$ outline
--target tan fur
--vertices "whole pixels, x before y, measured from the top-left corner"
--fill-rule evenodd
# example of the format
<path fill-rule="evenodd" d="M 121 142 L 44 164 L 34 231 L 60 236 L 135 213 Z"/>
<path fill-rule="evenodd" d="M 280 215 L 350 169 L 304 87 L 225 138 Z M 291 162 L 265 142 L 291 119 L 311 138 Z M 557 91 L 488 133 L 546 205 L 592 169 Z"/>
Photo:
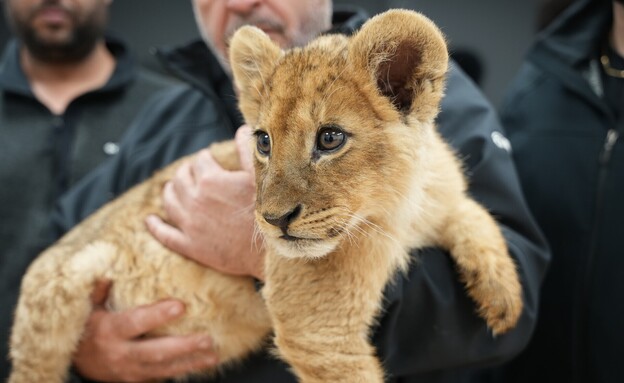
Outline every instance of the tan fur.
<path fill-rule="evenodd" d="M 383 290 L 397 271 L 407 269 L 410 249 L 434 245 L 448 249 L 479 312 L 496 335 L 513 328 L 523 308 L 519 280 L 499 228 L 487 212 L 467 196 L 460 163 L 436 131 L 433 123 L 442 96 L 448 60 L 445 42 L 439 30 L 425 17 L 410 11 L 391 11 L 370 20 L 353 38 L 326 35 L 304 48 L 283 52 L 258 29 L 244 26 L 233 38 L 230 53 L 235 81 L 240 91 L 240 107 L 248 124 L 271 137 L 270 157 L 256 152 L 257 195 L 256 220 L 266 240 L 266 283 L 261 296 L 254 291 L 252 279 L 221 275 L 167 251 L 148 234 L 142 221 L 148 213 L 164 214 L 160 204 L 161 187 L 177 168 L 177 162 L 96 213 L 35 260 L 24 280 L 11 341 L 11 357 L 15 367 L 9 383 L 62 382 L 90 310 L 89 295 L 97 277 L 115 280 L 110 304 L 116 311 L 172 296 L 184 300 L 189 308 L 186 317 L 158 334 L 207 333 L 215 338 L 221 362 L 237 360 L 260 346 L 273 328 L 278 355 L 290 364 L 301 382 L 383 382 L 383 370 L 369 341 L 369 330 L 380 310 Z M 349 133 L 345 145 L 332 153 L 320 153 L 314 148 L 320 127 L 338 126 Z M 216 159 L 233 169 L 238 167 L 232 142 L 211 147 Z M 282 216 L 300 206 L 286 230 L 270 224 L 264 218 Z M 298 240 L 284 240 L 284 230 Z"/>

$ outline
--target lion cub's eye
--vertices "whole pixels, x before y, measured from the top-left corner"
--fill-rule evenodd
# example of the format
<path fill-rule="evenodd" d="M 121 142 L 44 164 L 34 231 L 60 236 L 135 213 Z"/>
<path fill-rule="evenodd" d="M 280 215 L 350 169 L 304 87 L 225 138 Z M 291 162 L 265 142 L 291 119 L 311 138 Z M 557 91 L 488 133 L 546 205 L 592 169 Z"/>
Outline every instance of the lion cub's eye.
<path fill-rule="evenodd" d="M 317 149 L 321 151 L 329 151 L 337 149 L 343 145 L 346 140 L 346 136 L 344 132 L 339 128 L 335 126 L 330 126 L 324 127 L 319 131 L 317 138 Z"/>
<path fill-rule="evenodd" d="M 257 142 L 257 148 L 258 152 L 262 155 L 267 156 L 270 154 L 271 148 L 271 143 L 269 135 L 265 132 L 261 131 L 259 131 L 255 133 Z"/>

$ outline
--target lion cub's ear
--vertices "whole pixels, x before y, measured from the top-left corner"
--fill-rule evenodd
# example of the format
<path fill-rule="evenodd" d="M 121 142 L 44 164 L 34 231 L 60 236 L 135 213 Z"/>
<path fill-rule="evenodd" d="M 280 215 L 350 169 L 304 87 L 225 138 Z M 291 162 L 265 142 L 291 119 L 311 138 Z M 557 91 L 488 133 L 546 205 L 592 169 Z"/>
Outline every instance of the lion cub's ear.
<path fill-rule="evenodd" d="M 235 85 L 239 93 L 239 106 L 248 124 L 255 125 L 257 121 L 261 98 L 266 98 L 267 89 L 265 80 L 270 76 L 281 54 L 281 49 L 259 28 L 251 26 L 244 26 L 235 32 L 230 42 L 229 55 Z"/>
<path fill-rule="evenodd" d="M 434 23 L 424 16 L 416 12 L 404 10 L 392 10 L 370 19 L 352 39 L 349 48 L 349 58 L 353 65 L 367 73 L 382 95 L 389 99 L 397 110 L 404 115 L 411 115 L 422 121 L 432 121 L 438 113 L 439 103 L 443 95 L 445 74 L 448 68 L 448 53 L 444 37 Z"/>

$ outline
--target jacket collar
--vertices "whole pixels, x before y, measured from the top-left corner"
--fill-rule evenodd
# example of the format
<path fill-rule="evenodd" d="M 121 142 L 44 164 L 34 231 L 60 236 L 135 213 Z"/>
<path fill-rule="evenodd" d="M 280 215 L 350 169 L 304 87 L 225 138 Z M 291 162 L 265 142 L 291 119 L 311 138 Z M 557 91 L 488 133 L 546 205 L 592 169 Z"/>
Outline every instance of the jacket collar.
<path fill-rule="evenodd" d="M 541 33 L 529 51 L 527 56 L 528 60 L 558 79 L 569 89 L 584 98 L 606 114 L 610 114 L 607 107 L 600 98 L 602 85 L 596 82 L 595 63 L 599 50 L 606 38 L 611 25 L 612 15 L 611 0 L 578 0 L 571 5 Z"/>
<path fill-rule="evenodd" d="M 367 12 L 360 8 L 345 6 L 335 6 L 332 18 L 332 28 L 326 33 L 332 33 L 350 35 L 361 28 L 361 27 L 369 18 Z"/>
<path fill-rule="evenodd" d="M 606 38 L 612 22 L 612 0 L 579 0 L 570 6 L 539 35 L 529 55 L 543 54 L 551 56 L 571 67 L 577 68 L 585 66 L 597 53 L 596 47 L 600 47 Z"/>
<path fill-rule="evenodd" d="M 22 69 L 20 61 L 20 47 L 19 43 L 16 39 L 12 39 L 7 45 L 0 62 L 0 89 L 4 91 L 13 93 L 32 98 L 35 97 L 31 90 L 29 82 L 25 74 Z M 116 62 L 115 70 L 106 84 L 102 87 L 91 92 L 95 94 L 116 91 L 124 87 L 134 80 L 137 69 L 133 59 L 124 43 L 114 37 L 108 36 L 105 38 L 106 46 L 115 58 Z"/>
<path fill-rule="evenodd" d="M 213 95 L 223 82 L 231 82 L 222 67 L 217 58 L 202 39 L 196 39 L 185 45 L 173 47 L 164 47 L 158 48 L 155 52 L 156 57 L 168 72 L 186 82 L 198 88 L 205 93 Z"/>
<path fill-rule="evenodd" d="M 206 95 L 214 102 L 219 102 L 232 123 L 232 126 L 238 127 L 243 124 L 243 119 L 237 107 L 236 97 L 232 82 L 216 57 L 203 40 L 197 39 L 183 46 L 170 48 L 158 48 L 155 53 L 157 58 L 169 73 L 196 88 Z"/>

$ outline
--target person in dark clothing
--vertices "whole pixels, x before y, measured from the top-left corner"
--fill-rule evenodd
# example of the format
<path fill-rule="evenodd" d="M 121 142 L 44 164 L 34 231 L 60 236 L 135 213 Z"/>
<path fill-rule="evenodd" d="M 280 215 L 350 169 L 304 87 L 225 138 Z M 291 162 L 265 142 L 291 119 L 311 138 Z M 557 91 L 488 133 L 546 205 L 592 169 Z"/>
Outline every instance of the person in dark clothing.
<path fill-rule="evenodd" d="M 620 365 L 621 348 L 624 343 L 624 302 L 619 295 L 624 289 L 622 274 L 624 266 L 620 241 L 624 235 L 624 179 L 620 173 L 624 167 L 624 148 L 620 138 L 624 132 L 624 3 L 620 0 L 579 0 L 558 18 L 533 45 L 507 95 L 502 114 L 512 144 L 514 157 L 527 201 L 551 246 L 553 259 L 544 283 L 535 333 L 527 349 L 516 359 L 496 373 L 499 382 L 624 382 L 624 371 Z"/>
<path fill-rule="evenodd" d="M 0 305 L 3 309 L 0 318 L 0 381 L 7 375 L 8 335 L 21 278 L 33 256 L 46 247 L 54 237 L 49 218 L 57 199 L 96 166 L 115 155 L 122 135 L 149 96 L 175 84 L 172 80 L 139 69 L 134 64 L 127 49 L 121 41 L 103 37 L 109 1 L 77 1 L 71 2 L 32 0 L 6 0 L 3 7 L 16 38 L 7 45 L 0 63 Z"/>
<path fill-rule="evenodd" d="M 470 193 L 490 210 L 499 222 L 522 277 L 525 309 L 517 329 L 495 339 L 476 313 L 474 305 L 467 296 L 448 255 L 439 249 L 429 249 L 413 254 L 415 260 L 407 274 L 399 276 L 386 290 L 384 312 L 373 332 L 373 339 L 388 375 L 388 382 L 458 382 L 468 369 L 500 363 L 517 354 L 526 344 L 535 322 L 539 288 L 549 257 L 545 244 L 524 203 L 503 132 L 492 107 L 456 65 L 452 65 L 438 123 L 442 133 L 458 151 L 470 176 Z M 235 25 L 255 24 L 270 32 L 271 37 L 285 46 L 294 45 L 293 30 L 301 32 L 304 18 L 313 14 L 320 17 L 315 35 L 330 26 L 331 4 L 330 0 L 219 2 L 208 0 L 194 0 L 199 27 L 211 48 L 203 42 L 195 42 L 180 49 L 161 51 L 159 56 L 168 69 L 193 86 L 169 92 L 145 108 L 122 142 L 119 155 L 88 176 L 64 198 L 57 213 L 57 221 L 63 233 L 103 204 L 151 175 L 154 170 L 188 153 L 196 151 L 215 141 L 231 138 L 242 123 L 228 71 L 224 42 Z M 171 248 L 208 266 L 238 274 L 255 275 L 256 262 L 240 266 L 249 259 L 261 257 L 251 246 L 251 234 L 247 229 L 231 230 L 225 229 L 241 221 L 254 195 L 242 197 L 234 178 L 243 179 L 240 184 L 253 183 L 251 171 L 228 172 L 215 166 L 209 156 L 190 165 L 194 182 L 200 185 L 199 194 L 188 195 L 187 180 L 174 179 L 171 187 L 165 189 L 164 204 L 175 207 L 177 218 L 171 217 L 172 225 L 153 219 L 149 225 L 154 234 Z M 110 313 L 98 306 L 87 323 L 87 330 L 74 359 L 75 369 L 81 377 L 101 381 L 143 381 L 166 377 L 216 363 L 197 337 L 142 339 L 140 335 L 183 314 L 180 302 L 168 300 L 124 312 Z M 285 365 L 265 351 L 213 378 L 220 382 L 295 382 Z M 332 32 L 350 34 L 367 19 L 362 13 L 335 10 Z M 106 288 L 99 286 L 93 303 L 102 304 L 105 300 Z M 219 229 L 200 234 L 198 229 L 214 226 L 215 221 Z M 231 254 L 227 251 L 240 245 L 244 253 Z M 228 206 L 234 200 L 241 205 Z M 194 220 L 200 224 L 186 225 Z"/>

